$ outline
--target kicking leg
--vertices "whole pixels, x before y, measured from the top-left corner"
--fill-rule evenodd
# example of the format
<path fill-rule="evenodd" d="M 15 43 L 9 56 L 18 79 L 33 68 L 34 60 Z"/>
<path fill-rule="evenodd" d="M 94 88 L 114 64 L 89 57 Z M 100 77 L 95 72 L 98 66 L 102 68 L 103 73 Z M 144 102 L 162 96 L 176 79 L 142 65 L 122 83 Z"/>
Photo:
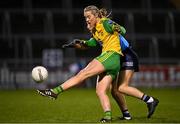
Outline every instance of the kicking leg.
<path fill-rule="evenodd" d="M 83 69 L 76 75 L 72 77 L 59 86 L 52 89 L 44 90 L 37 90 L 39 94 L 55 99 L 56 99 L 58 94 L 59 94 L 65 90 L 69 89 L 70 88 L 83 82 L 83 80 L 87 79 L 87 78 L 101 73 L 106 70 L 104 68 L 104 66 L 97 60 L 95 59 L 93 60 Z"/>

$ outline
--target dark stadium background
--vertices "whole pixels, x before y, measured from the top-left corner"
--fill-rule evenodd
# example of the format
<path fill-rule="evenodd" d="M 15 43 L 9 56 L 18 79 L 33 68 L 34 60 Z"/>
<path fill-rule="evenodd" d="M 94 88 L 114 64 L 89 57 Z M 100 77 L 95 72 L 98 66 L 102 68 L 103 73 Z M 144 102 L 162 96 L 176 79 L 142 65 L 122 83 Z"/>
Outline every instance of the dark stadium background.
<path fill-rule="evenodd" d="M 1 0 L 0 3 L 0 70 L 0 88 L 3 89 L 34 88 L 35 84 L 31 78 L 31 71 L 34 66 L 41 65 L 46 66 L 50 74 L 47 82 L 41 85 L 57 85 L 57 82 L 62 82 L 82 68 L 94 57 L 100 53 L 100 49 L 94 48 L 83 51 L 72 49 L 62 49 L 61 46 L 65 43 L 71 42 L 74 38 L 87 39 L 91 37 L 86 28 L 85 21 L 83 15 L 83 8 L 89 5 L 95 5 L 101 8 L 103 7 L 112 12 L 111 18 L 118 23 L 124 26 L 127 31 L 126 37 L 131 43 L 133 47 L 138 54 L 141 66 L 141 72 L 134 76 L 132 83 L 135 85 L 155 87 L 164 86 L 179 86 L 180 82 L 180 58 L 179 54 L 180 38 L 179 36 L 180 32 L 179 25 L 180 17 L 180 10 L 179 12 L 180 2 L 177 0 L 127 0 L 100 0 L 96 1 L 90 0 L 20 0 L 17 1 L 13 0 Z M 88 80 L 85 86 L 94 87 L 95 83 L 94 78 Z"/>

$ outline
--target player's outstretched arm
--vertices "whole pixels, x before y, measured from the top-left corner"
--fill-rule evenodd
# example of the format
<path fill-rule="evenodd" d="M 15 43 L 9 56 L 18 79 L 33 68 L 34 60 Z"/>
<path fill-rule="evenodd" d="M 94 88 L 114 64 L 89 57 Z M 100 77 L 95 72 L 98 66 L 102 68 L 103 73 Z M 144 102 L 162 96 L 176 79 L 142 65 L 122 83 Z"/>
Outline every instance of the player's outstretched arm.
<path fill-rule="evenodd" d="M 84 49 L 88 48 L 85 44 L 83 40 L 78 39 L 74 39 L 73 41 L 67 44 L 62 45 L 62 48 L 71 48 Z"/>
<path fill-rule="evenodd" d="M 85 40 L 75 39 L 71 42 L 67 44 L 65 44 L 61 47 L 64 48 L 73 48 L 82 49 L 82 50 L 86 49 L 90 47 L 95 47 L 97 44 L 96 40 L 93 38 L 88 39 L 90 40 Z"/>

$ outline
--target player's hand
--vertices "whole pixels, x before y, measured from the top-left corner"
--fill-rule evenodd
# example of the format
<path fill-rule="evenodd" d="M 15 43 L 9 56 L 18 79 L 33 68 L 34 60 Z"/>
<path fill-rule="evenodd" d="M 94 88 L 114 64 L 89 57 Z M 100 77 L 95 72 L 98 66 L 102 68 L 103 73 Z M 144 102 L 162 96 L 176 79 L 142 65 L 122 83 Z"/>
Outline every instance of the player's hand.
<path fill-rule="evenodd" d="M 82 40 L 78 39 L 74 39 L 73 42 L 75 44 L 84 44 L 86 43 Z"/>
<path fill-rule="evenodd" d="M 83 50 L 88 48 L 87 47 L 84 40 L 76 39 L 73 40 L 75 48 Z"/>
<path fill-rule="evenodd" d="M 62 48 L 75 48 L 83 50 L 88 48 L 87 47 L 85 43 L 85 41 L 78 39 L 74 39 L 73 41 L 67 44 L 62 45 Z"/>
<path fill-rule="evenodd" d="M 114 27 L 114 31 L 117 31 L 119 34 L 121 31 L 120 25 L 119 25 L 115 23 L 113 29 Z"/>

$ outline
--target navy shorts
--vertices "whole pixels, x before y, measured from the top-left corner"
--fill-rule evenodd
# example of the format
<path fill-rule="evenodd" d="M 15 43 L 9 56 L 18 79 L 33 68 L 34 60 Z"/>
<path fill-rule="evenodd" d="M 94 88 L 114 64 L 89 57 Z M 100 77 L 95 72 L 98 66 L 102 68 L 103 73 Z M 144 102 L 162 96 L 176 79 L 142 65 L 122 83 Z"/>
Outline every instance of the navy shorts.
<path fill-rule="evenodd" d="M 138 57 L 136 53 L 134 53 L 136 52 L 132 50 L 134 49 L 129 48 L 125 48 L 127 49 L 123 51 L 124 56 L 121 56 L 121 60 L 120 63 L 121 67 L 120 71 L 125 70 L 134 70 L 136 72 L 140 71 L 139 70 L 139 66 Z"/>

